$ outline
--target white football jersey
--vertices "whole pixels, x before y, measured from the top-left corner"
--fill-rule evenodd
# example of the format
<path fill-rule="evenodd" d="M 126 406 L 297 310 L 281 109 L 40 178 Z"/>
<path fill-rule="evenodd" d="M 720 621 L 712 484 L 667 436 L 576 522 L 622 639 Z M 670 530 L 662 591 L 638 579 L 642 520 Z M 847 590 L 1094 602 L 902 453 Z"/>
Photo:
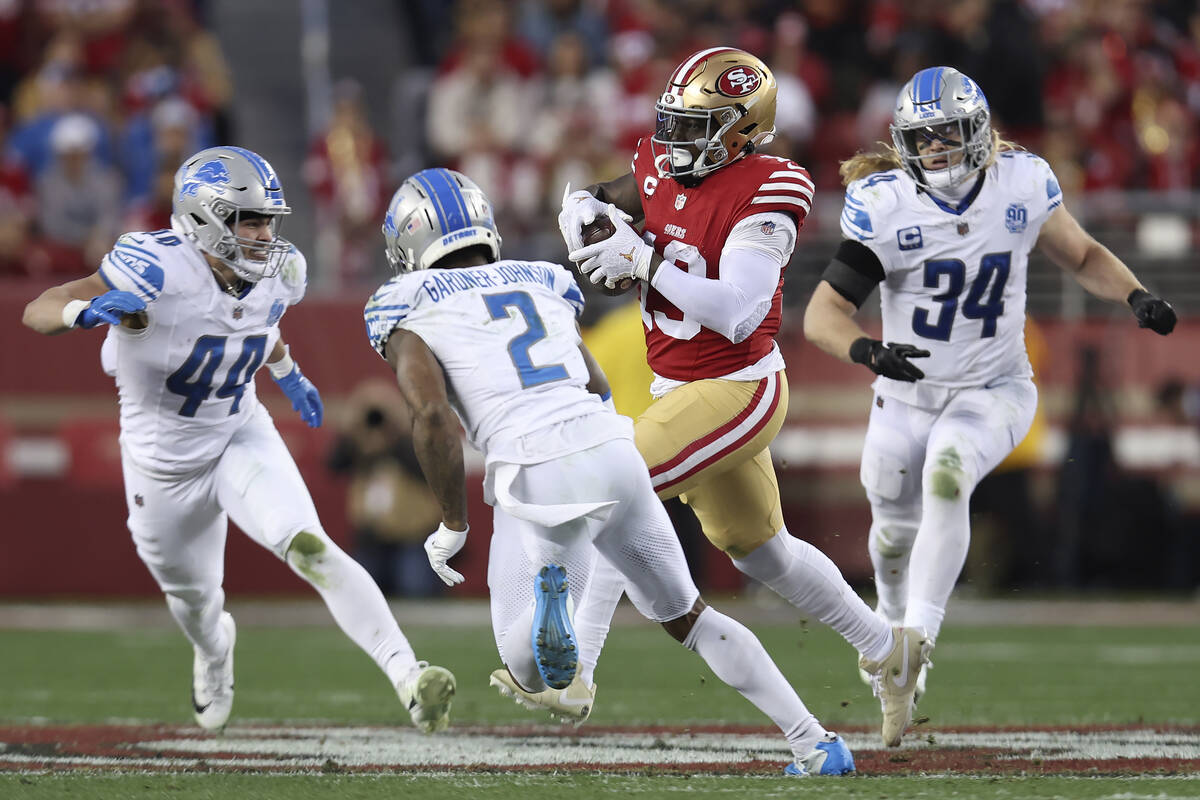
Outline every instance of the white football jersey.
<path fill-rule="evenodd" d="M 482 451 L 488 463 L 533 464 L 632 434 L 628 419 L 608 412 L 598 397 L 586 388 L 590 376 L 581 353 L 576 319 L 583 307 L 583 298 L 571 274 L 558 264 L 506 260 L 482 266 L 418 271 L 399 275 L 382 286 L 369 300 L 364 311 L 368 336 L 374 349 L 384 356 L 387 340 L 398 327 L 418 334 L 439 361 L 448 379 L 451 402 L 473 446 Z M 595 425 L 584 431 L 578 426 L 562 427 L 555 423 L 596 413 Z"/>
<path fill-rule="evenodd" d="M 911 384 L 880 377 L 873 386 L 878 393 L 924 407 L 942 406 L 951 389 L 982 386 L 1004 377 L 1031 377 L 1023 336 L 1028 255 L 1050 213 L 1062 203 L 1062 193 L 1051 169 L 1043 159 L 1025 151 L 1001 152 L 974 196 L 969 195 L 955 208 L 918 189 L 913 180 L 901 168 L 874 174 L 848 185 L 841 221 L 843 236 L 863 242 L 879 259 L 886 277 L 880 287 L 884 342 L 910 343 L 932 354 L 913 361 L 927 377 Z"/>
<path fill-rule="evenodd" d="M 124 233 L 101 263 L 99 273 L 111 288 L 132 292 L 146 302 L 148 326 L 140 331 L 111 325 L 102 353 L 104 369 L 115 377 L 119 390 L 122 445 L 137 468 L 154 475 L 178 475 L 195 471 L 221 455 L 233 433 L 258 405 L 253 377 L 279 339 L 278 324 L 287 307 L 302 299 L 306 285 L 306 261 L 294 248 L 277 275 L 254 284 L 240 297 L 233 297 L 221 288 L 200 251 L 176 230 Z"/>

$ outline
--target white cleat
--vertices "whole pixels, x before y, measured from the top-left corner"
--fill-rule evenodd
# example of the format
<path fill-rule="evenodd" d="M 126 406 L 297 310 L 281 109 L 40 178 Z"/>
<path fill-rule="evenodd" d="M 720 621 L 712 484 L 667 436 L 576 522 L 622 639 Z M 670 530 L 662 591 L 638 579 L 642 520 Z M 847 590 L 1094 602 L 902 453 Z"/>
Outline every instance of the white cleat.
<path fill-rule="evenodd" d="M 927 673 L 934 665 L 930 662 L 923 665 L 918 676 L 917 681 L 916 688 L 914 692 L 914 705 L 918 705 L 926 692 Z M 869 687 L 873 687 L 872 676 L 860 667 L 856 667 L 862 683 Z"/>
<path fill-rule="evenodd" d="M 219 731 L 224 728 L 231 714 L 233 702 L 233 654 L 236 637 L 236 627 L 232 616 L 227 612 L 222 612 L 218 624 L 226 631 L 229 647 L 223 656 L 213 660 L 206 659 L 197 649 L 194 654 L 192 701 L 195 719 L 202 728 L 209 731 Z"/>
<path fill-rule="evenodd" d="M 871 662 L 860 658 L 859 667 L 870 675 L 875 696 L 880 699 L 883 715 L 881 734 L 884 744 L 888 747 L 897 747 L 913 718 L 914 700 L 918 679 L 924 665 L 928 664 L 933 642 L 922 630 L 914 628 L 893 628 L 895 643 L 891 652 L 881 661 Z"/>
<path fill-rule="evenodd" d="M 577 675 L 565 689 L 548 688 L 539 692 L 529 692 L 518 685 L 512 678 L 507 669 L 499 669 L 492 672 L 489 681 L 490 685 L 498 689 L 501 695 L 511 698 L 520 705 L 532 710 L 546 710 L 557 720 L 578 726 L 587 720 L 594 704 L 595 686 L 589 689 Z"/>
<path fill-rule="evenodd" d="M 451 671 L 439 666 L 431 666 L 426 662 L 418 662 L 415 668 L 396 686 L 398 697 L 410 714 L 414 726 L 423 733 L 430 734 L 446 729 L 449 725 L 450 710 L 456 689 L 456 681 Z"/>

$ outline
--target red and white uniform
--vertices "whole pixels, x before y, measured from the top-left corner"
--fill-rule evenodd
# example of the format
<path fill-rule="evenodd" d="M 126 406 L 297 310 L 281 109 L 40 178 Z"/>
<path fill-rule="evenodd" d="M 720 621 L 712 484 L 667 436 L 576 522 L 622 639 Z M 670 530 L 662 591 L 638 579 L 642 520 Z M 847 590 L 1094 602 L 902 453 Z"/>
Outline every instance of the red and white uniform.
<path fill-rule="evenodd" d="M 721 257 L 733 227 L 748 217 L 776 212 L 790 215 L 800 227 L 810 208 L 814 187 L 808 172 L 791 160 L 754 153 L 709 175 L 696 187 L 688 188 L 669 177 L 658 177 L 648 139 L 641 140 L 631 166 L 639 188 L 645 220 L 644 237 L 665 260 L 692 275 L 719 280 Z M 768 312 L 754 331 L 738 343 L 690 318 L 650 285 L 643 285 L 641 297 L 649 364 L 657 376 L 676 381 L 738 376 L 740 372 L 763 360 L 776 350 L 773 338 L 780 325 L 784 265 Z M 772 371 L 782 368 L 782 358 Z"/>

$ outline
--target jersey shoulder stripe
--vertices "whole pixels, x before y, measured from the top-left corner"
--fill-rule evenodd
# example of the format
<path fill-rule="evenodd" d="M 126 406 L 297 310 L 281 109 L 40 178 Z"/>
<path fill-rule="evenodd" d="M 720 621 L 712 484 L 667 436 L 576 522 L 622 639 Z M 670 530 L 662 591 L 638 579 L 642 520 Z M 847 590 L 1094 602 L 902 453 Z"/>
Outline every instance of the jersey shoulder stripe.
<path fill-rule="evenodd" d="M 151 302 L 161 295 L 165 282 L 165 274 L 162 264 L 162 254 L 152 240 L 143 239 L 134 234 L 126 234 L 119 238 L 102 262 L 99 271 L 106 283 L 112 288 L 132 292 L 147 302 Z"/>
<path fill-rule="evenodd" d="M 872 174 L 852 182 L 846 187 L 843 209 L 840 220 L 843 235 L 847 238 L 853 238 L 863 241 L 875 239 L 886 225 L 889 216 L 899 203 L 899 192 L 903 191 L 912 181 L 899 169 Z"/>
<path fill-rule="evenodd" d="M 368 338 L 372 346 L 381 356 L 385 356 L 386 342 L 392 333 L 409 315 L 415 302 L 403 280 L 408 275 L 402 275 L 390 280 L 378 289 L 369 299 L 364 309 L 364 319 Z"/>

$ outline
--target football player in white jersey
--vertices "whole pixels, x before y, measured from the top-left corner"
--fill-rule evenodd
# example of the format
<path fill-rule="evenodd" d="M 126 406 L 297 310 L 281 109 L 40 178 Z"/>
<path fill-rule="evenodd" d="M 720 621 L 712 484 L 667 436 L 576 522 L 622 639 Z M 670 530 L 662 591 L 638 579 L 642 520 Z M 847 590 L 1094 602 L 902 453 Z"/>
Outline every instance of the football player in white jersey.
<path fill-rule="evenodd" d="M 964 563 L 969 543 L 969 498 L 975 486 L 1026 436 L 1038 401 L 1023 337 L 1028 253 L 1035 247 L 1097 297 L 1129 304 L 1139 325 L 1166 336 L 1177 320 L 1170 305 L 1147 291 L 1119 259 L 1085 232 L 1066 209 L 1057 180 L 1046 161 L 999 138 L 990 125 L 990 112 L 983 92 L 969 77 L 947 66 L 920 70 L 900 91 L 891 128 L 893 146 L 880 152 L 856 155 L 841 166 L 847 187 L 841 223 L 844 240 L 808 304 L 804 325 L 806 337 L 834 357 L 864 365 L 877 375 L 860 476 L 873 511 L 869 543 L 879 601 L 877 612 L 893 623 L 922 629 L 936 641 L 950 595 Z M 882 307 L 883 341 L 869 338 L 852 317 L 878 284 Z"/>
<path fill-rule="evenodd" d="M 290 212 L 274 170 L 260 155 L 240 147 L 207 148 L 186 160 L 176 174 L 171 229 L 123 234 L 93 275 L 49 289 L 25 308 L 24 323 L 40 333 L 51 334 L 109 325 L 101 359 L 119 387 L 122 460 L 130 528 L 137 551 L 166 596 L 169 610 L 194 647 L 193 700 L 195 719 L 206 730 L 222 730 L 231 714 L 233 698 L 233 654 L 236 632 L 232 616 L 224 611 L 223 570 L 227 518 L 284 561 L 321 594 L 338 624 L 384 671 L 418 728 L 428 733 L 446 727 L 455 684 L 449 671 L 418 661 L 370 575 L 325 534 L 307 489 L 267 410 L 257 401 L 254 375 L 263 364 L 307 424 L 319 427 L 324 412 L 319 394 L 290 356 L 278 326 L 285 309 L 302 298 L 306 284 L 305 258 L 279 235 L 280 221 Z"/>
<path fill-rule="evenodd" d="M 644 616 L 659 623 L 684 646 L 700 654 L 714 673 L 766 713 L 783 730 L 796 759 L 784 769 L 789 774 L 844 774 L 854 771 L 853 758 L 841 738 L 823 728 L 802 702 L 750 630 L 705 604 L 689 575 L 682 551 L 635 444 L 631 422 L 606 404 L 607 380 L 581 342 L 576 321 L 584 302 L 572 275 L 559 264 L 502 260 L 490 203 L 475 183 L 451 169 L 427 169 L 407 179 L 392 198 L 383 227 L 387 257 L 399 274 L 371 296 L 364 313 L 370 343 L 389 363 L 412 410 L 414 444 L 423 471 L 443 510 L 443 523 L 425 544 L 433 569 L 450 586 L 464 579 L 445 562 L 462 548 L 468 534 L 464 467 L 456 417 L 485 459 L 484 497 L 494 508 L 488 575 L 495 640 L 512 684 L 531 694 L 570 686 L 579 660 L 569 600 L 580 601 L 597 556 L 623 574 L 631 600 Z"/>

